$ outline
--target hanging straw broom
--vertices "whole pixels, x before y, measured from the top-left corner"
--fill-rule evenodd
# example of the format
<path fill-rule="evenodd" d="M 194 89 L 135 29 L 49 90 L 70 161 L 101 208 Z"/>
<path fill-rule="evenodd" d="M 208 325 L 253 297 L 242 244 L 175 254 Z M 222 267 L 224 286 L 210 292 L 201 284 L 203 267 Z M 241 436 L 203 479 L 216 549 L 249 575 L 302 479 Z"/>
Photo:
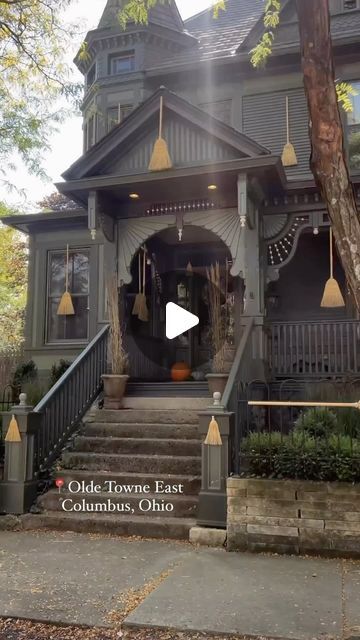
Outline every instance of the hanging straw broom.
<path fill-rule="evenodd" d="M 69 260 L 69 245 L 67 245 L 66 262 L 66 282 L 65 291 L 60 301 L 59 306 L 57 311 L 57 315 L 64 316 L 75 315 L 75 312 L 71 296 L 68 290 L 68 282 Z"/>
<path fill-rule="evenodd" d="M 286 95 L 286 112 L 287 134 L 287 142 L 284 148 L 282 156 L 282 162 L 284 167 L 297 166 L 298 162 L 294 146 L 290 141 L 290 133 L 289 110 L 289 99 Z"/>
<path fill-rule="evenodd" d="M 5 439 L 6 442 L 21 442 L 21 437 L 17 421 L 15 417 L 15 415 L 13 415 L 11 420 L 9 426 Z"/>
<path fill-rule="evenodd" d="M 139 251 L 138 262 L 138 271 L 139 287 L 139 291 L 137 295 L 136 296 L 132 313 L 132 315 L 137 316 L 139 315 L 140 307 L 141 309 L 142 299 L 142 292 L 141 271 L 141 250 Z"/>
<path fill-rule="evenodd" d="M 222 440 L 219 428 L 218 422 L 216 421 L 214 415 L 209 425 L 208 433 L 204 443 L 205 445 L 214 446 L 222 446 Z"/>
<path fill-rule="evenodd" d="M 139 307 L 138 318 L 143 322 L 149 322 L 149 313 L 147 305 L 146 290 L 146 253 L 147 252 L 143 251 L 143 274 L 142 289 L 142 293 L 139 299 Z"/>
<path fill-rule="evenodd" d="M 333 232 L 330 226 L 330 278 L 326 283 L 321 305 L 322 308 L 339 308 L 345 306 L 345 302 L 338 283 L 334 277 L 333 262 Z"/>
<path fill-rule="evenodd" d="M 155 143 L 152 156 L 150 162 L 149 167 L 149 171 L 161 171 L 171 169 L 173 165 L 169 154 L 168 147 L 166 142 L 162 136 L 163 130 L 163 96 L 161 96 L 160 101 L 160 115 L 159 132 L 159 136 Z"/>

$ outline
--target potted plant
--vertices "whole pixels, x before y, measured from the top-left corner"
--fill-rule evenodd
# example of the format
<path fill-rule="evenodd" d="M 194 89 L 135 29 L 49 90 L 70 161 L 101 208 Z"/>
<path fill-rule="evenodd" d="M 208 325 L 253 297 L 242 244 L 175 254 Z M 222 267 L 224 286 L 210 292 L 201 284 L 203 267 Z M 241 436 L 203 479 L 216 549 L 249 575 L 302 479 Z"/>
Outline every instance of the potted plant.
<path fill-rule="evenodd" d="M 216 392 L 220 392 L 223 396 L 229 375 L 229 369 L 226 357 L 226 319 L 223 313 L 222 300 L 220 267 L 218 261 L 215 265 L 211 265 L 210 269 L 207 269 L 207 277 L 209 282 L 208 291 L 209 310 L 213 351 L 212 372 L 205 377 L 207 377 L 210 394 L 212 395 Z"/>
<path fill-rule="evenodd" d="M 102 376 L 104 387 L 104 409 L 121 409 L 128 379 L 127 371 L 128 367 L 128 357 L 124 349 L 123 342 L 123 336 L 120 322 L 118 292 L 116 274 L 109 276 L 107 282 L 108 306 L 110 330 L 109 341 L 109 366 L 111 373 Z"/>

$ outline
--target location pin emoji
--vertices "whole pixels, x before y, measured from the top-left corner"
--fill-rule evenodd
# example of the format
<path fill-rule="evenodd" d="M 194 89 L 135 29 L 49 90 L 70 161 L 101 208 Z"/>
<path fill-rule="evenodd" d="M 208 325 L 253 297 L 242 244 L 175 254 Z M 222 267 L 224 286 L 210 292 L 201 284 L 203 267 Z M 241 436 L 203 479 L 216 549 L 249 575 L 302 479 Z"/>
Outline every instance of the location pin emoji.
<path fill-rule="evenodd" d="M 65 483 L 65 481 L 61 478 L 57 478 L 55 481 L 56 486 L 59 490 L 59 494 L 60 494 L 62 486 L 63 487 Z"/>

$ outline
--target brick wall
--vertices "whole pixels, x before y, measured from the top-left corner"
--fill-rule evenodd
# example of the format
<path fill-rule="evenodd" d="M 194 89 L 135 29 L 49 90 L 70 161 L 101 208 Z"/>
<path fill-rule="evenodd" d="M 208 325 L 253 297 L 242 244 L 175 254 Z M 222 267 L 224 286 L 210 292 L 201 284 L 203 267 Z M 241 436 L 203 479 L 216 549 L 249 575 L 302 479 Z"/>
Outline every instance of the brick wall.
<path fill-rule="evenodd" d="M 229 478 L 227 486 L 228 517 L 227 526 L 228 550 L 271 551 L 281 553 L 334 555 L 360 557 L 360 485 L 351 485 L 343 483 L 319 483 L 304 481 L 282 481 Z"/>

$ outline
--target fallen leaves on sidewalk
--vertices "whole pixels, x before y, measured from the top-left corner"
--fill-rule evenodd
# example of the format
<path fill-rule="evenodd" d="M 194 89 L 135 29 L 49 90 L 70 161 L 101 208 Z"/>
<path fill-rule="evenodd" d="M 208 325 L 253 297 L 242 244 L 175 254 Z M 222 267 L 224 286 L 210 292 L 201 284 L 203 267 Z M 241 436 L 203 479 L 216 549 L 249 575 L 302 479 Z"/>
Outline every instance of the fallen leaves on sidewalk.
<path fill-rule="evenodd" d="M 107 617 L 109 622 L 113 624 L 121 624 L 129 614 L 137 608 L 154 590 L 158 588 L 163 581 L 171 574 L 171 569 L 162 573 L 148 582 L 139 589 L 132 588 L 127 591 L 120 594 L 119 599 L 120 609 L 111 611 Z"/>
<path fill-rule="evenodd" d="M 184 632 L 166 630 L 144 629 L 124 629 L 120 631 L 117 629 L 107 629 L 76 627 L 62 627 L 27 621 L 8 619 L 0 619 L 0 640 L 243 640 L 243 636 L 209 636 L 209 634 Z"/>

